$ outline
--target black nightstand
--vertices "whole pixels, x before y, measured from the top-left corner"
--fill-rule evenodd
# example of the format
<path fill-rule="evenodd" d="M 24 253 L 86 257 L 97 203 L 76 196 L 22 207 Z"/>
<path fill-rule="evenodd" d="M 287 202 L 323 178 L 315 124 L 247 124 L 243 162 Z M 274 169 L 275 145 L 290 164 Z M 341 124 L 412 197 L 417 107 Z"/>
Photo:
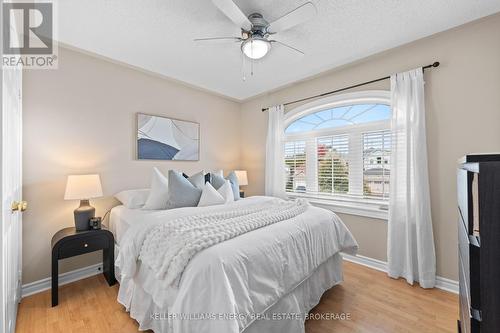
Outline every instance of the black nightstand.
<path fill-rule="evenodd" d="M 51 242 L 52 248 L 52 306 L 57 306 L 58 302 L 58 260 L 67 258 L 82 254 L 93 252 L 99 250 L 103 250 L 103 273 L 110 287 L 116 283 L 114 268 L 114 238 L 112 233 L 108 229 L 81 231 L 76 231 L 74 227 L 70 227 L 59 230 L 53 237 Z"/>

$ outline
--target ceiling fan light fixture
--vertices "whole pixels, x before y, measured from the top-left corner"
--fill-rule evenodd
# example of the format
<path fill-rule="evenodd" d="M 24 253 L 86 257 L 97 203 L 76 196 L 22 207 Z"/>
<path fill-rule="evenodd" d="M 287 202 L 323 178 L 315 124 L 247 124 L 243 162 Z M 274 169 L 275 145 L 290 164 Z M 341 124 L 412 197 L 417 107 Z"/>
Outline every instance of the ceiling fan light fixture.
<path fill-rule="evenodd" d="M 250 37 L 242 43 L 241 48 L 242 52 L 250 59 L 259 59 L 263 57 L 268 53 L 271 48 L 271 43 L 267 39 L 260 37 Z"/>

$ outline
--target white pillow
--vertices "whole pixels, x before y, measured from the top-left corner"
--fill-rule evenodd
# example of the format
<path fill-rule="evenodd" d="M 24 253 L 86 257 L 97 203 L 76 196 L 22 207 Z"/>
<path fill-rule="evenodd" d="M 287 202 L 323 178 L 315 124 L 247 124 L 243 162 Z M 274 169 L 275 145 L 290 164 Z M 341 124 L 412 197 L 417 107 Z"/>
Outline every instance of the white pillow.
<path fill-rule="evenodd" d="M 115 195 L 115 198 L 119 201 L 126 207 L 130 209 L 137 209 L 143 207 L 147 200 L 151 189 L 134 189 L 132 190 L 125 190 L 120 192 Z"/>
<path fill-rule="evenodd" d="M 208 206 L 224 204 L 226 201 L 224 197 L 208 182 L 204 185 L 204 186 L 198 205 L 198 207 L 204 207 Z"/>
<path fill-rule="evenodd" d="M 168 194 L 168 179 L 155 167 L 153 170 L 150 193 L 142 209 L 149 210 L 158 210 L 167 208 Z"/>
<path fill-rule="evenodd" d="M 225 180 L 225 182 L 217 191 L 224 199 L 224 203 L 234 202 L 234 195 L 231 184 L 229 180 Z"/>

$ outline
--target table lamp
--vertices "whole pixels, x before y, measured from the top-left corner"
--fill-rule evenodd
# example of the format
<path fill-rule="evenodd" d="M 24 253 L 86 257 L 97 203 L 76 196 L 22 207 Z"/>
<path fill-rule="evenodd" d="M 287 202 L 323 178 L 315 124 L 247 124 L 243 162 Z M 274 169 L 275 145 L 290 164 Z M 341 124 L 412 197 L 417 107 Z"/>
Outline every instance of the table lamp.
<path fill-rule="evenodd" d="M 248 181 L 247 172 L 246 170 L 235 170 L 235 173 L 238 180 L 239 186 L 244 186 L 248 185 Z M 244 192 L 240 190 L 240 197 L 244 198 Z"/>
<path fill-rule="evenodd" d="M 77 231 L 87 230 L 90 228 L 89 223 L 90 218 L 95 217 L 95 207 L 90 206 L 89 199 L 103 196 L 99 174 L 91 174 L 89 175 L 68 175 L 67 182 L 64 198 L 66 200 L 80 200 L 80 206 L 74 210 L 75 227 Z"/>

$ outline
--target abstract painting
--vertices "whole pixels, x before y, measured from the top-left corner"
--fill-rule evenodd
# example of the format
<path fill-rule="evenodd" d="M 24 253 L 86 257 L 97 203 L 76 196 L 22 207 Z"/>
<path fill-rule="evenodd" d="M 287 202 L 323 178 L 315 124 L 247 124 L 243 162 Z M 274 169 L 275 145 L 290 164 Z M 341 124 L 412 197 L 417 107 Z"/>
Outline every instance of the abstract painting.
<path fill-rule="evenodd" d="M 140 160 L 166 160 L 195 161 L 199 160 L 199 124 L 192 122 L 157 116 L 142 114 L 138 114 L 137 121 L 137 158 Z"/>

